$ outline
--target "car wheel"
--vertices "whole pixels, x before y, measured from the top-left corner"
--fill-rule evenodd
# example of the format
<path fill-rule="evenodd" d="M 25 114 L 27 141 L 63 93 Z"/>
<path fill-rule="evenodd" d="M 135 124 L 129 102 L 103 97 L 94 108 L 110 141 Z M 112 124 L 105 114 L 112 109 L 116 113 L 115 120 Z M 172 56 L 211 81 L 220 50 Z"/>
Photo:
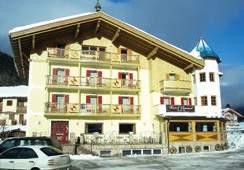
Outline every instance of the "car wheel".
<path fill-rule="evenodd" d="M 31 170 L 39 170 L 41 169 L 34 167 L 36 168 L 32 168 Z"/>

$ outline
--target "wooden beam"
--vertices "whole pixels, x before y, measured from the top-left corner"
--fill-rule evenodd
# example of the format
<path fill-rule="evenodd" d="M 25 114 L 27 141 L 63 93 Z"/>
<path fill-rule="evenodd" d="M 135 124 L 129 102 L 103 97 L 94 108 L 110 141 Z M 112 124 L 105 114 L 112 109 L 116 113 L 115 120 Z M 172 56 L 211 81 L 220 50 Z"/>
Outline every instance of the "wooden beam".
<path fill-rule="evenodd" d="M 117 30 L 114 35 L 112 39 L 112 42 L 116 41 L 118 38 L 120 33 L 120 29 L 117 29 Z"/>
<path fill-rule="evenodd" d="M 25 80 L 25 72 L 23 58 L 22 50 L 21 43 L 21 39 L 18 39 L 18 45 L 19 53 L 20 61 L 22 69 L 23 77 Z"/>
<path fill-rule="evenodd" d="M 148 60 L 153 58 L 156 54 L 158 51 L 158 47 L 154 47 L 154 48 L 147 56 L 147 58 Z"/>
<path fill-rule="evenodd" d="M 80 23 L 78 24 L 77 25 L 75 33 L 74 38 L 77 38 L 79 34 L 80 30 Z"/>
<path fill-rule="evenodd" d="M 192 64 L 190 64 L 184 68 L 184 71 L 186 71 L 193 67 L 195 65 Z"/>
<path fill-rule="evenodd" d="M 95 30 L 95 34 L 97 34 L 100 28 L 101 24 L 100 25 L 101 21 L 99 20 L 98 19 Z"/>
<path fill-rule="evenodd" d="M 35 49 L 35 33 L 32 37 L 32 49 Z"/>

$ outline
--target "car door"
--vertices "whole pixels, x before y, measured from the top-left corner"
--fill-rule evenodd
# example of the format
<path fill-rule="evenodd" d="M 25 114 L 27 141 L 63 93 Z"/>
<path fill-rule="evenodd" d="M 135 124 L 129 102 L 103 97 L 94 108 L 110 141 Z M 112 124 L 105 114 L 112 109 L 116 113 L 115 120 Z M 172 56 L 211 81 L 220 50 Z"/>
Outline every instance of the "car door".
<path fill-rule="evenodd" d="M 18 157 L 15 161 L 14 159 L 14 169 L 31 169 L 36 163 L 38 156 L 35 151 L 31 148 L 26 148 L 24 147 L 19 149 Z"/>
<path fill-rule="evenodd" d="M 13 148 L 11 149 L 10 149 L 4 152 L 0 155 L 0 169 L 14 169 L 15 160 L 18 158 L 19 148 Z"/>

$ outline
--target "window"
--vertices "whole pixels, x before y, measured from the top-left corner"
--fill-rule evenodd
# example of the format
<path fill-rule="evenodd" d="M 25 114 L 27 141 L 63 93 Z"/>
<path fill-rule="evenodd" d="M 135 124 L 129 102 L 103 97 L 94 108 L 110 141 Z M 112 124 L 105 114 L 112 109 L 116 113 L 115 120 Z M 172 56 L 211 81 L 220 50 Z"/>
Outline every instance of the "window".
<path fill-rule="evenodd" d="M 194 97 L 194 105 L 196 105 L 197 107 L 198 102 L 197 101 L 197 97 Z"/>
<path fill-rule="evenodd" d="M 128 133 L 133 132 L 135 135 L 136 131 L 136 127 L 135 124 L 123 123 L 124 124 L 119 124 L 119 134 L 130 134 Z"/>
<path fill-rule="evenodd" d="M 200 82 L 205 82 L 206 80 L 206 74 L 204 73 L 200 73 Z"/>
<path fill-rule="evenodd" d="M 13 103 L 12 100 L 7 100 L 7 106 L 12 106 Z"/>
<path fill-rule="evenodd" d="M 201 105 L 203 106 L 207 106 L 208 104 L 207 100 L 207 96 L 201 96 Z"/>
<path fill-rule="evenodd" d="M 61 155 L 63 154 L 62 151 L 59 150 L 55 148 L 46 147 L 39 149 L 45 154 L 48 156 L 52 156 Z"/>
<path fill-rule="evenodd" d="M 19 151 L 20 153 L 20 148 L 15 148 L 11 149 L 7 151 L 0 156 L 1 159 L 17 159 L 18 157 Z"/>
<path fill-rule="evenodd" d="M 212 72 L 210 73 L 209 74 L 209 78 L 210 82 L 214 82 L 215 80 L 214 73 Z"/>
<path fill-rule="evenodd" d="M 197 122 L 196 125 L 196 131 L 199 132 L 215 132 L 216 131 L 216 127 L 214 122 Z"/>
<path fill-rule="evenodd" d="M 187 132 L 191 131 L 191 127 L 188 122 L 170 122 L 169 129 L 170 132 Z"/>
<path fill-rule="evenodd" d="M 193 81 L 194 85 L 196 82 L 196 75 L 194 74 L 192 75 Z"/>
<path fill-rule="evenodd" d="M 121 61 L 124 62 L 122 61 L 126 62 L 127 61 L 127 57 L 128 51 L 127 49 L 121 49 Z"/>
<path fill-rule="evenodd" d="M 34 150 L 30 148 L 23 148 L 19 147 L 21 148 L 14 148 L 7 151 L 3 154 L 0 157 L 2 159 L 25 159 L 34 158 L 38 158 L 38 157 Z"/>
<path fill-rule="evenodd" d="M 174 105 L 174 97 L 170 97 L 166 96 L 167 97 L 160 97 L 160 104 L 169 105 Z"/>
<path fill-rule="evenodd" d="M 185 97 L 181 98 L 181 105 L 185 105 L 183 106 L 190 105 L 191 107 L 192 103 L 191 98 L 183 98 Z"/>
<path fill-rule="evenodd" d="M 85 133 L 90 134 L 96 133 L 96 132 L 100 134 L 104 133 L 103 132 L 103 124 L 101 123 L 86 123 L 85 126 Z"/>
<path fill-rule="evenodd" d="M 38 157 L 34 150 L 30 148 L 21 148 L 21 150 L 18 156 L 18 158 L 23 159 L 38 158 Z"/>
<path fill-rule="evenodd" d="M 83 54 L 94 55 L 96 54 L 97 48 L 96 46 L 82 46 L 82 52 Z"/>
<path fill-rule="evenodd" d="M 176 74 L 174 73 L 170 73 L 169 76 L 169 80 L 174 81 L 176 81 Z"/>
<path fill-rule="evenodd" d="M 14 113 L 9 113 L 9 120 L 12 120 L 13 121 L 15 116 Z"/>
<path fill-rule="evenodd" d="M 211 104 L 212 106 L 216 106 L 217 105 L 216 100 L 216 96 L 211 96 Z"/>

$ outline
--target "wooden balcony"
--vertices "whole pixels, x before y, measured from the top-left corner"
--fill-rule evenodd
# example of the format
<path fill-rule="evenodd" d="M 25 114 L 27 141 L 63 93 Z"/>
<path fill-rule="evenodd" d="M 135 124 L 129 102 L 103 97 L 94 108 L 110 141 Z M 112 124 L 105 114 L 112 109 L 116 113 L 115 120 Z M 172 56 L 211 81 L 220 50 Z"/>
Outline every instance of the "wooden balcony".
<path fill-rule="evenodd" d="M 58 88 L 65 89 L 79 89 L 82 91 L 89 92 L 89 90 L 94 91 L 94 90 L 99 91 L 105 91 L 124 92 L 135 93 L 140 91 L 140 81 L 138 80 L 118 79 L 109 78 L 97 77 L 77 77 L 71 76 L 67 77 L 53 76 L 47 76 L 47 87 L 49 88 L 53 88 L 60 89 Z"/>
<path fill-rule="evenodd" d="M 123 68 L 129 66 L 127 67 L 139 66 L 140 62 L 139 61 L 139 55 L 131 55 L 115 53 L 99 51 L 86 50 L 80 51 L 82 50 L 73 50 L 69 49 L 65 50 L 60 48 L 47 48 L 48 56 L 49 60 L 54 60 L 65 63 L 76 63 L 77 63 L 78 60 L 81 64 L 88 65 L 94 64 L 97 66 L 98 63 L 102 65 L 108 65 L 112 64 L 114 67 L 118 67 L 123 66 Z"/>
<path fill-rule="evenodd" d="M 45 116 L 52 117 L 65 118 L 69 117 L 70 119 L 71 117 L 78 118 L 90 118 L 95 117 L 95 119 L 99 117 L 103 118 L 107 118 L 111 117 L 116 118 L 116 117 L 123 118 L 139 118 L 141 113 L 140 106 L 138 105 L 129 105 L 109 104 L 95 104 L 97 105 L 88 104 L 68 103 L 69 104 L 57 103 L 46 103 L 45 106 Z"/>
<path fill-rule="evenodd" d="M 187 94 L 191 93 L 192 89 L 192 82 L 187 80 L 163 80 L 161 81 L 160 82 L 160 90 L 162 94 L 173 95 L 189 95 Z"/>

